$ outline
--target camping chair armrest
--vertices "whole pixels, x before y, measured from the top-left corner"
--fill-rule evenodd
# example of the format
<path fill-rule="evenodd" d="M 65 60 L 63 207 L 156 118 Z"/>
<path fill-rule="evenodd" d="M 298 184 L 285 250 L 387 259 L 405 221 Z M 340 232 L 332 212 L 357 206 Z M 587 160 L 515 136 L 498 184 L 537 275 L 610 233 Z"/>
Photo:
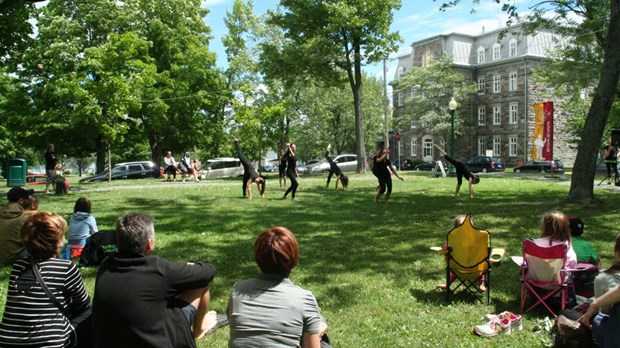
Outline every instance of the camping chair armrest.
<path fill-rule="evenodd" d="M 492 263 L 497 263 L 501 262 L 503 258 L 505 253 L 505 249 L 503 248 L 493 248 L 491 251 L 489 258 L 489 261 Z"/>
<path fill-rule="evenodd" d="M 441 247 L 430 247 L 431 250 L 436 252 L 440 255 L 445 255 L 448 251 L 448 250 Z"/>

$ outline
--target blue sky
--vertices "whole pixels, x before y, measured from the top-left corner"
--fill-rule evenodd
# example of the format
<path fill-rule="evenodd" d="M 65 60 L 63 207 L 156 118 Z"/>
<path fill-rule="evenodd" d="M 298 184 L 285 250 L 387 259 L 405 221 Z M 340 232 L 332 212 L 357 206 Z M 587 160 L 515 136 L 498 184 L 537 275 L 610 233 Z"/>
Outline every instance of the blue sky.
<path fill-rule="evenodd" d="M 440 0 L 402 0 L 402 8 L 395 13 L 392 27 L 392 31 L 399 31 L 403 41 L 400 46 L 399 52 L 395 52 L 392 57 L 410 52 L 410 43 L 429 37 L 441 34 L 456 32 L 473 35 L 481 33 L 483 29 L 488 32 L 497 29 L 504 25 L 506 17 L 500 10 L 500 6 L 489 0 L 481 0 L 481 5 L 476 7 L 476 13 L 471 13 L 471 0 L 462 0 L 462 4 L 445 12 L 439 12 Z M 221 38 L 227 31 L 223 21 L 227 11 L 232 11 L 233 0 L 203 0 L 203 6 L 210 11 L 205 22 L 211 27 L 213 39 L 210 43 L 210 49 L 217 54 L 217 65 L 224 68 L 227 64 Z M 255 13 L 260 14 L 264 13 L 269 9 L 275 9 L 279 0 L 255 0 Z M 381 64 L 364 67 L 366 71 L 375 76 L 382 77 L 382 69 Z M 388 61 L 387 81 L 392 80 L 396 66 L 395 61 Z M 535 1 L 531 0 L 513 0 L 514 3 L 524 10 Z"/>

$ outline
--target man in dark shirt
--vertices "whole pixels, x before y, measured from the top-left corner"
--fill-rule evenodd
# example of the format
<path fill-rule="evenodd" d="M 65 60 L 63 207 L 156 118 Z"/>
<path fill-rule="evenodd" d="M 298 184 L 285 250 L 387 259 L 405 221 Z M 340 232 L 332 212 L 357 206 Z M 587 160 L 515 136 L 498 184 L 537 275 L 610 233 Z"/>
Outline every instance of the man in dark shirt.
<path fill-rule="evenodd" d="M 53 185 L 55 174 L 55 168 L 57 161 L 56 155 L 54 149 L 54 145 L 50 143 L 47 145 L 47 149 L 44 156 L 45 160 L 46 176 L 46 181 L 45 194 L 49 194 L 49 185 Z"/>
<path fill-rule="evenodd" d="M 154 222 L 152 217 L 138 213 L 127 213 L 117 220 L 116 232 L 118 252 L 105 259 L 97 274 L 93 307 L 93 335 L 95 347 L 196 347 L 195 340 L 201 337 L 218 322 L 216 313 L 208 310 L 209 292 L 207 287 L 214 278 L 215 268 L 208 262 L 184 263 L 174 262 L 155 256 L 150 255 L 154 247 Z"/>

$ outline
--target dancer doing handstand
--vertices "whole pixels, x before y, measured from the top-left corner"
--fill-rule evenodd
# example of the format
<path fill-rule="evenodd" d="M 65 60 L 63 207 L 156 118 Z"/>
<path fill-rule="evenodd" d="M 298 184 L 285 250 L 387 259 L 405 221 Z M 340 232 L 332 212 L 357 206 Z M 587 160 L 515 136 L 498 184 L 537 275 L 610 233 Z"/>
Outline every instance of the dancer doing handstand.
<path fill-rule="evenodd" d="M 473 186 L 474 184 L 478 184 L 480 180 L 478 176 L 471 173 L 464 163 L 453 159 L 447 155 L 447 153 L 440 147 L 436 144 L 433 145 L 443 154 L 444 158 L 454 166 L 456 170 L 457 179 L 457 183 L 455 192 L 455 196 L 459 196 L 459 191 L 462 183 L 462 179 L 463 175 L 468 181 L 469 187 L 469 194 L 472 199 L 474 197 Z"/>
<path fill-rule="evenodd" d="M 231 137 L 235 143 L 237 155 L 243 166 L 244 170 L 242 189 L 243 189 L 243 197 L 246 197 L 247 192 L 247 199 L 252 199 L 252 183 L 256 183 L 258 189 L 261 197 L 264 197 L 264 192 L 266 187 L 266 183 L 264 178 L 259 175 L 252 164 L 243 154 L 241 147 L 239 143 L 239 139 L 235 135 L 231 136 Z"/>
<path fill-rule="evenodd" d="M 336 179 L 335 189 L 338 190 L 338 182 L 341 182 L 343 190 L 347 190 L 349 181 L 348 177 L 345 175 L 343 173 L 339 166 L 333 160 L 329 155 L 331 148 L 331 144 L 328 144 L 326 154 L 325 152 L 325 157 L 330 166 L 326 186 L 328 188 L 332 177 L 335 173 Z"/>

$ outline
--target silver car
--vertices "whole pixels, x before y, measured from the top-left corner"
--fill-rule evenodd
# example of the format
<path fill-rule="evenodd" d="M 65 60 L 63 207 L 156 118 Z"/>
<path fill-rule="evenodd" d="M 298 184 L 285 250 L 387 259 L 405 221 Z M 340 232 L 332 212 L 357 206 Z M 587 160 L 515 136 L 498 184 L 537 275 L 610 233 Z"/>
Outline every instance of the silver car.
<path fill-rule="evenodd" d="M 244 172 L 243 166 L 238 158 L 229 157 L 220 158 L 210 159 L 203 165 L 203 169 L 200 173 L 200 177 L 208 179 L 215 178 L 236 177 L 241 176 L 245 173 Z"/>
<path fill-rule="evenodd" d="M 357 154 L 342 154 L 336 156 L 333 160 L 340 168 L 344 172 L 355 172 L 357 168 Z M 311 168 L 311 173 L 326 173 L 329 171 L 330 167 L 329 163 L 325 160 L 322 160 L 319 164 Z"/>

